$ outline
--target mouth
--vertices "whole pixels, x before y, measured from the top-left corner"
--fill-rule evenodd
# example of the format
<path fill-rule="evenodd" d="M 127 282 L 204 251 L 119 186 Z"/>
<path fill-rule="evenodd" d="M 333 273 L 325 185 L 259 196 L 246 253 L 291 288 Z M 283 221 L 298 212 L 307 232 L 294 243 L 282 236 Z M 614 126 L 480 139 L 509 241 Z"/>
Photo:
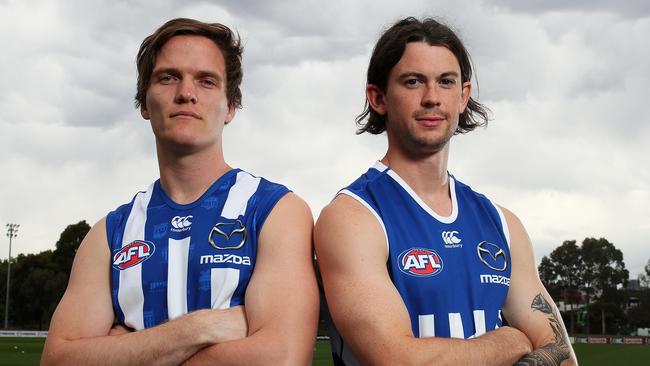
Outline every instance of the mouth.
<path fill-rule="evenodd" d="M 190 111 L 179 111 L 170 114 L 170 118 L 180 117 L 183 118 L 183 117 L 187 118 L 189 117 L 190 118 L 201 119 L 200 115 L 194 112 Z"/>
<path fill-rule="evenodd" d="M 440 125 L 447 119 L 444 113 L 433 110 L 421 110 L 414 113 L 413 117 L 417 123 L 427 127 L 434 127 Z"/>
<path fill-rule="evenodd" d="M 425 127 L 435 127 L 440 125 L 445 121 L 445 117 L 435 116 L 420 116 L 415 118 L 416 122 Z"/>

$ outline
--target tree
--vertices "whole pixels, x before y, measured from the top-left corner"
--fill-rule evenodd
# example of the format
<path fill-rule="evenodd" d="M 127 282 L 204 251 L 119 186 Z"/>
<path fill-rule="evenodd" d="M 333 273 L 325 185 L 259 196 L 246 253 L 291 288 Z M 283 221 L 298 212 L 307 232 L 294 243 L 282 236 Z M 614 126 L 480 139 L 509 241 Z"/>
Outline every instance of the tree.
<path fill-rule="evenodd" d="M 650 287 L 650 261 L 649 259 L 647 263 L 645 266 L 645 273 L 642 273 L 638 275 L 639 284 L 644 287 Z"/>
<path fill-rule="evenodd" d="M 563 241 L 565 242 L 551 252 L 549 257 L 544 256 L 538 269 L 540 274 L 540 278 L 551 295 L 557 298 L 559 297 L 563 299 L 565 304 L 571 304 L 570 312 L 570 325 L 569 329 L 572 334 L 575 330 L 575 310 L 572 305 L 576 303 L 580 296 L 578 292 L 583 281 L 582 253 L 581 248 L 577 246 L 575 240 Z"/>
<path fill-rule="evenodd" d="M 53 262 L 55 263 L 56 269 L 59 272 L 66 273 L 66 284 L 68 279 L 74 257 L 80 244 L 90 229 L 90 226 L 83 220 L 75 224 L 68 225 L 65 230 L 61 233 L 60 237 L 56 244 L 56 248 L 53 253 Z"/>
<path fill-rule="evenodd" d="M 56 305 L 62 294 L 61 289 L 65 287 L 66 274 L 57 271 L 52 260 L 53 252 L 49 250 L 36 254 L 21 254 L 16 257 L 16 263 L 12 270 L 12 282 L 11 286 L 12 300 L 11 312 L 15 323 L 23 328 L 42 330 L 48 324 Z"/>
<path fill-rule="evenodd" d="M 604 238 L 597 239 L 593 238 L 585 238 L 581 246 L 582 262 L 584 271 L 582 277 L 583 288 L 586 293 L 588 306 L 591 300 L 596 300 L 596 304 L 600 310 L 601 316 L 601 330 L 604 335 L 606 332 L 606 308 L 613 306 L 620 306 L 617 288 L 620 285 L 625 286 L 628 280 L 629 274 L 623 261 L 623 254 L 611 243 Z M 589 322 L 587 326 L 589 331 Z"/>
<path fill-rule="evenodd" d="M 11 275 L 11 296 L 9 312 L 10 323 L 15 327 L 26 329 L 42 329 L 46 328 L 57 304 L 65 290 L 74 257 L 81 242 L 91 228 L 84 220 L 66 227 L 61 234 L 54 251 L 49 250 L 36 254 L 20 254 L 12 258 Z M 7 260 L 0 261 L 0 289 L 4 300 L 6 277 L 6 270 Z M 3 315 L 5 306 L 3 300 L 0 305 Z"/>

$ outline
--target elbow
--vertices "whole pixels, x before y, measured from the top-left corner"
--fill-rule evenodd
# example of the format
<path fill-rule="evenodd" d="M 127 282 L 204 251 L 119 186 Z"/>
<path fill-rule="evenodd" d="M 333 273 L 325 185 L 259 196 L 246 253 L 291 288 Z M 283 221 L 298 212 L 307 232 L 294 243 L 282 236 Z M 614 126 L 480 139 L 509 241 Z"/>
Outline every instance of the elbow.
<path fill-rule="evenodd" d="M 41 366 L 53 366 L 62 365 L 79 364 L 79 356 L 75 350 L 78 349 L 74 346 L 74 342 L 60 337 L 54 337 L 51 333 L 47 338 L 42 353 L 40 363 Z"/>
<path fill-rule="evenodd" d="M 310 342 L 301 341 L 299 342 L 278 342 L 272 346 L 270 350 L 265 355 L 265 363 L 280 366 L 300 366 L 311 365 L 315 343 L 315 336 L 314 341 Z"/>
<path fill-rule="evenodd" d="M 54 345 L 48 340 L 46 341 L 40 361 L 40 365 L 44 366 L 48 366 L 63 365 L 65 358 L 60 349 L 61 347 Z"/>

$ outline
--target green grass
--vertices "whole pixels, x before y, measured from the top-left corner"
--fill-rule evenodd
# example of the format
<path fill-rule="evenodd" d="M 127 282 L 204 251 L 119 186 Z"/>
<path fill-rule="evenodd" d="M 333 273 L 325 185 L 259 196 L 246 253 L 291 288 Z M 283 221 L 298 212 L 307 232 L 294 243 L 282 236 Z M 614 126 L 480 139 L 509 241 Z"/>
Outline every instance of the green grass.
<path fill-rule="evenodd" d="M 588 366 L 623 365 L 631 366 L 642 365 L 648 365 L 650 358 L 650 345 L 613 345 L 575 344 L 574 348 L 580 364 Z M 0 366 L 8 366 L 39 365 L 40 358 L 45 338 L 26 338 L 0 337 Z M 312 366 L 332 366 L 332 362 L 329 341 L 319 340 L 316 344 Z"/>
<path fill-rule="evenodd" d="M 317 340 L 312 362 L 312 366 L 331 366 L 333 365 L 330 345 L 329 340 Z"/>
<path fill-rule="evenodd" d="M 575 344 L 574 349 L 579 362 L 582 365 L 592 366 L 609 365 L 618 365 L 635 366 L 639 365 L 646 366 L 650 363 L 650 345 L 631 345 L 609 344 L 600 345 L 596 344 Z"/>
<path fill-rule="evenodd" d="M 0 365 L 22 366 L 25 365 L 39 365 L 45 338 L 8 337 L 0 337 Z"/>

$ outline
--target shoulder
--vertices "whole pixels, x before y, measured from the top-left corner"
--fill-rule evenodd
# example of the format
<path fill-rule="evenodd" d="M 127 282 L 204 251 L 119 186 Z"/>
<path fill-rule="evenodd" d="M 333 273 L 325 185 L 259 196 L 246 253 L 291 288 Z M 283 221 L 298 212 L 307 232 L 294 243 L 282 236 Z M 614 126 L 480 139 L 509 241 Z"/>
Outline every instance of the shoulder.
<path fill-rule="evenodd" d="M 273 210 L 271 214 L 272 215 L 284 214 L 288 216 L 304 217 L 308 217 L 311 222 L 312 220 L 312 216 L 311 211 L 307 203 L 299 196 L 293 192 L 287 191 L 279 200 Z"/>
<path fill-rule="evenodd" d="M 385 231 L 379 218 L 370 208 L 351 196 L 344 194 L 338 194 L 333 201 L 322 210 L 315 226 L 314 233 L 315 243 L 319 256 L 328 252 L 334 256 L 343 257 L 343 251 L 351 253 L 368 249 L 372 255 L 377 254 L 387 258 L 387 241 Z"/>
<path fill-rule="evenodd" d="M 379 162 L 369 168 L 369 169 L 341 191 L 341 192 L 346 191 L 356 193 L 366 191 L 368 187 L 383 181 L 387 176 L 388 168 Z"/>
<path fill-rule="evenodd" d="M 328 205 L 323 208 L 318 219 L 317 225 L 328 225 L 333 224 L 346 226 L 355 226 L 364 223 L 375 221 L 373 213 L 364 201 L 358 197 L 343 189 Z"/>
<path fill-rule="evenodd" d="M 522 236 L 525 236 L 525 239 L 529 241 L 528 235 L 522 222 L 518 216 L 508 209 L 500 205 L 495 205 L 502 214 L 508 227 L 511 238 L 516 239 L 522 239 Z M 522 240 L 516 240 L 518 242 Z"/>
<path fill-rule="evenodd" d="M 248 191 L 255 195 L 257 198 L 254 202 L 263 201 L 268 198 L 272 200 L 276 201 L 291 190 L 284 185 L 259 176 L 257 176 L 247 171 L 238 169 L 233 180 L 230 190 L 235 192 L 241 192 Z"/>

